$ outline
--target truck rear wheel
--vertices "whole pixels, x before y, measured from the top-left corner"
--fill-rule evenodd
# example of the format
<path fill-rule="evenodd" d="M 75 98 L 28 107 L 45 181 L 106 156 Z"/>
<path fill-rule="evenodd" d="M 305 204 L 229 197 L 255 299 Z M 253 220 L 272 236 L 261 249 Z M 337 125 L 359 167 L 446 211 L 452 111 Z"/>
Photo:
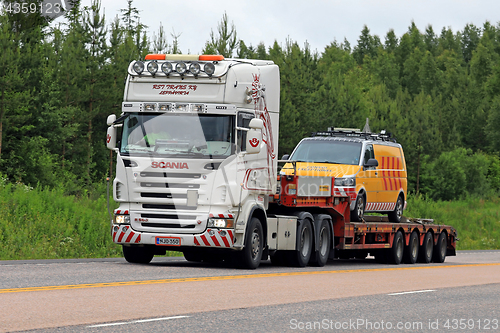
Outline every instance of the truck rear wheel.
<path fill-rule="evenodd" d="M 402 232 L 398 230 L 394 236 L 393 243 L 393 245 L 391 249 L 389 249 L 389 256 L 388 258 L 390 263 L 398 265 L 400 264 L 403 258 L 404 248 L 404 240 Z"/>
<path fill-rule="evenodd" d="M 308 263 L 310 259 L 312 251 L 313 239 L 313 235 L 311 223 L 309 219 L 303 219 L 299 225 L 297 233 L 298 237 L 296 250 L 292 251 L 287 251 L 288 263 L 293 266 L 301 267 L 305 267 Z"/>
<path fill-rule="evenodd" d="M 418 234 L 416 231 L 413 231 L 410 237 L 408 246 L 405 246 L 404 255 L 404 262 L 407 264 L 414 264 L 417 260 L 419 251 L 419 247 Z"/>
<path fill-rule="evenodd" d="M 153 259 L 154 255 L 154 248 L 152 247 L 127 246 L 123 245 L 122 248 L 123 255 L 127 262 L 132 263 L 136 263 L 147 264 Z"/>
<path fill-rule="evenodd" d="M 260 264 L 261 259 L 263 254 L 263 243 L 264 241 L 262 224 L 258 218 L 253 217 L 250 222 L 250 224 L 245 237 L 245 247 L 240 252 L 236 253 L 238 257 L 239 265 L 244 268 L 251 269 L 256 269 Z"/>
<path fill-rule="evenodd" d="M 317 251 L 314 251 L 310 261 L 313 266 L 323 267 L 327 263 L 329 256 L 331 247 L 331 233 L 329 224 L 327 220 L 323 220 L 320 225 L 319 229 L 317 243 L 318 241 Z"/>
<path fill-rule="evenodd" d="M 447 243 L 447 237 L 445 232 L 441 232 L 436 245 L 435 246 L 433 250 L 433 261 L 437 263 L 442 263 L 444 262 L 446 257 Z"/>
<path fill-rule="evenodd" d="M 419 262 L 425 263 L 429 263 L 432 261 L 433 255 L 433 250 L 434 246 L 433 241 L 433 237 L 432 232 L 428 231 L 425 236 L 422 244 L 418 258 Z"/>

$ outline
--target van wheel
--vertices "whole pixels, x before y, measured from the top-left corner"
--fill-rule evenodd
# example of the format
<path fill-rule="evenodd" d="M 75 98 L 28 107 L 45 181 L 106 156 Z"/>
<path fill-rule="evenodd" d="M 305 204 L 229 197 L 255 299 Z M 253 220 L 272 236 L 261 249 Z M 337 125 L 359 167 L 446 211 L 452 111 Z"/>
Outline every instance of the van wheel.
<path fill-rule="evenodd" d="M 364 216 L 365 206 L 365 199 L 363 194 L 358 194 L 356 201 L 354 210 L 351 213 L 351 217 L 352 221 L 357 222 L 362 222 Z"/>
<path fill-rule="evenodd" d="M 404 206 L 403 197 L 400 195 L 397 200 L 394 211 L 388 213 L 388 217 L 390 222 L 394 222 L 399 223 L 401 220 Z"/>

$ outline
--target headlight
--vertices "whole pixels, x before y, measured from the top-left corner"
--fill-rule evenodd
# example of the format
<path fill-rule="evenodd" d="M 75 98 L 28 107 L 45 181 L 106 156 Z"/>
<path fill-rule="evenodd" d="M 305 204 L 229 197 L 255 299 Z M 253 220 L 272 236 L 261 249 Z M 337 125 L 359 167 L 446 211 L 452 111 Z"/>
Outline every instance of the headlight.
<path fill-rule="evenodd" d="M 223 228 L 233 228 L 234 224 L 234 220 L 232 219 L 225 219 L 213 218 L 209 218 L 208 223 L 208 227 Z"/>
<path fill-rule="evenodd" d="M 133 67 L 134 71 L 138 74 L 141 74 L 144 70 L 144 63 L 140 61 L 136 61 L 133 65 Z"/>
<path fill-rule="evenodd" d="M 162 62 L 161 68 L 162 72 L 167 75 L 171 73 L 173 69 L 172 64 L 169 62 L 164 62 L 163 64 Z"/>
<path fill-rule="evenodd" d="M 190 72 L 195 75 L 198 75 L 200 72 L 201 71 L 200 66 L 198 63 L 194 62 L 190 64 L 189 69 Z"/>
<path fill-rule="evenodd" d="M 176 64 L 176 72 L 181 75 L 185 74 L 187 70 L 187 66 L 186 63 L 182 62 L 180 62 Z"/>
<path fill-rule="evenodd" d="M 214 74 L 215 70 L 215 65 L 212 63 L 206 63 L 204 66 L 204 72 L 208 75 L 210 76 Z"/>
<path fill-rule="evenodd" d="M 152 61 L 147 64 L 147 69 L 150 74 L 155 75 L 158 70 L 158 64 L 156 62 Z"/>
<path fill-rule="evenodd" d="M 336 178 L 334 181 L 334 185 L 337 186 L 356 186 L 356 182 L 354 177 L 348 177 L 344 178 Z"/>
<path fill-rule="evenodd" d="M 115 215 L 115 224 L 130 224 L 130 215 Z"/>

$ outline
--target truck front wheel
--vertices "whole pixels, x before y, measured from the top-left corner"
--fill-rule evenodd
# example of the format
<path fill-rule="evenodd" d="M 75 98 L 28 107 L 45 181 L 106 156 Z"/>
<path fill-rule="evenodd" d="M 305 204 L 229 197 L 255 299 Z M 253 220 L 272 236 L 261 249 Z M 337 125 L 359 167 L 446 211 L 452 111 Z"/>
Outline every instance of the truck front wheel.
<path fill-rule="evenodd" d="M 256 269 L 260 264 L 261 259 L 263 254 L 263 243 L 264 241 L 262 224 L 258 218 L 253 217 L 250 222 L 248 230 L 245 237 L 245 246 L 242 251 L 238 252 L 237 254 L 239 257 L 239 263 L 243 268 L 252 269 Z"/>
<path fill-rule="evenodd" d="M 148 264 L 152 260 L 154 256 L 154 247 L 125 246 L 124 244 L 122 247 L 123 254 L 127 262 L 132 263 Z"/>

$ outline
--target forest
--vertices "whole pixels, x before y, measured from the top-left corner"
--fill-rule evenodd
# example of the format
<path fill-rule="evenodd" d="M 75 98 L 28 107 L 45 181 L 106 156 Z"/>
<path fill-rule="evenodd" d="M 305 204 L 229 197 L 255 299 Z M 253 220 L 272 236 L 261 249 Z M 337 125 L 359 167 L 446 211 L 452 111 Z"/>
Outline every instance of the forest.
<path fill-rule="evenodd" d="M 221 54 L 227 57 L 269 59 L 279 65 L 281 73 L 280 142 L 279 155 L 290 152 L 302 138 L 329 126 L 363 128 L 367 117 L 373 131 L 387 130 L 393 134 L 405 149 L 409 181 L 409 192 L 434 200 L 459 200 L 470 196 L 484 198 L 498 197 L 500 190 L 500 26 L 485 21 L 481 28 L 470 24 L 457 31 L 429 26 L 422 32 L 410 21 L 407 33 L 397 37 L 392 29 L 384 36 L 372 35 L 367 25 L 361 30 L 356 46 L 334 40 L 321 51 L 315 51 L 290 39 L 269 45 L 253 45 L 237 38 L 237 28 L 225 13 L 200 50 L 207 54 Z M 106 119 L 111 112 L 120 115 L 126 69 L 130 61 L 144 58 L 147 53 L 182 53 L 178 46 L 180 36 L 166 33 L 163 27 L 150 34 L 132 0 L 125 1 L 120 14 L 107 25 L 99 0 L 94 0 L 90 6 L 84 7 L 77 1 L 61 23 L 53 22 L 39 14 L 0 13 L 0 173 L 4 181 L 29 187 L 56 188 L 67 195 L 85 196 L 99 188 L 110 172 L 110 151 L 105 147 Z M 13 1 L 3 0 L 3 5 Z"/>

